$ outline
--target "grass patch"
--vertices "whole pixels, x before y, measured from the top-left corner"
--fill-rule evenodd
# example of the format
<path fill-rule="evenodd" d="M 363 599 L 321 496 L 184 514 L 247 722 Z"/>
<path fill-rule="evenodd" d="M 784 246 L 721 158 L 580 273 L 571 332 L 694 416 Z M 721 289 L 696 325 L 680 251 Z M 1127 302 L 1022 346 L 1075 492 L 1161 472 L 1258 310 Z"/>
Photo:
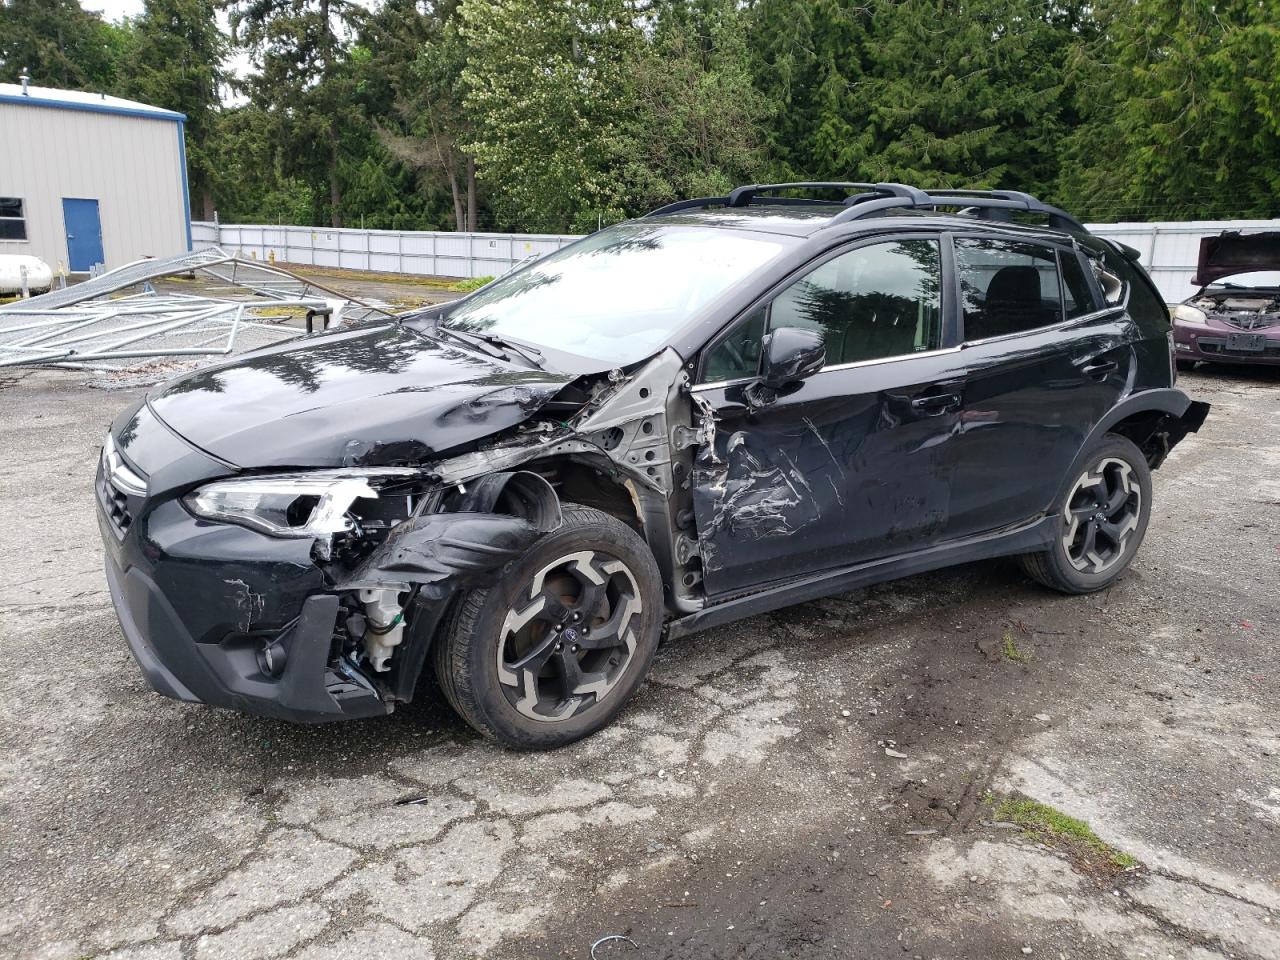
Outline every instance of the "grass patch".
<path fill-rule="evenodd" d="M 1026 663 L 1030 658 L 1030 654 L 1019 649 L 1010 631 L 1006 631 L 1003 636 L 1002 641 L 1002 652 L 1004 657 L 1011 662 L 1020 663 Z"/>
<path fill-rule="evenodd" d="M 477 277 L 464 279 L 450 285 L 448 289 L 461 292 L 471 292 L 493 281 L 496 277 L 490 276 Z"/>
<path fill-rule="evenodd" d="M 1039 842 L 1062 849 L 1067 852 L 1076 863 L 1094 873 L 1117 873 L 1138 866 L 1139 862 L 1131 855 L 1115 848 L 1101 840 L 1086 822 L 1070 816 L 1044 803 L 1017 795 L 1000 799 L 988 794 L 986 801 L 994 807 L 993 820 L 1018 824 L 1024 835 Z"/>

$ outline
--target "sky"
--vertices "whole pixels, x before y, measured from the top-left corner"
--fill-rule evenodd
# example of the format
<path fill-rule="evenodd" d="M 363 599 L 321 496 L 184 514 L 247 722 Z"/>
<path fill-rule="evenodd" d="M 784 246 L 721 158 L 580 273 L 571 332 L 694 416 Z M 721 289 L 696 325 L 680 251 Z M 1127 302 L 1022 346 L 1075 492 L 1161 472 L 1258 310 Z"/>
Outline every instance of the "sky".
<path fill-rule="evenodd" d="M 100 13 L 108 20 L 117 21 L 127 16 L 139 16 L 143 11 L 143 0 L 81 0 L 81 6 L 85 9 Z"/>

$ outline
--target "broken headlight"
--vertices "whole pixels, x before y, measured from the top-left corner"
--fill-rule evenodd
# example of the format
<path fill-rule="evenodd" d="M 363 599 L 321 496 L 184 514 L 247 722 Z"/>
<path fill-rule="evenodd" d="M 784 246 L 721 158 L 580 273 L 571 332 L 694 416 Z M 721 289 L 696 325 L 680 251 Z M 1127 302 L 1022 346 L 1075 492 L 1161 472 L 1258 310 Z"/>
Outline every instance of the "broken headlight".
<path fill-rule="evenodd" d="M 1177 305 L 1172 309 L 1171 314 L 1174 321 L 1192 325 L 1207 326 L 1207 317 L 1204 311 L 1190 305 L 1183 303 Z"/>
<path fill-rule="evenodd" d="M 354 528 L 354 521 L 346 514 L 356 499 L 379 497 L 377 488 L 406 477 L 420 476 L 420 471 L 409 468 L 366 468 L 252 477 L 217 481 L 201 487 L 183 499 L 190 511 L 202 518 L 239 524 L 273 536 L 305 538 L 348 532 Z"/>

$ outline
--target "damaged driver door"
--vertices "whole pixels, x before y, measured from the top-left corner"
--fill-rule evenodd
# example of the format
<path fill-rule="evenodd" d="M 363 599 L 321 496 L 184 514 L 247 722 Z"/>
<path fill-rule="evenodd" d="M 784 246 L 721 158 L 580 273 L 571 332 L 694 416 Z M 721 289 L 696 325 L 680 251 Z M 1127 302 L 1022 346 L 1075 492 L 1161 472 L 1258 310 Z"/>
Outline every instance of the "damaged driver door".
<path fill-rule="evenodd" d="M 926 546 L 942 537 L 950 513 L 946 453 L 962 404 L 962 382 L 943 274 L 943 253 L 938 237 L 916 235 L 867 242 L 835 251 L 742 317 L 703 351 L 698 384 L 692 389 L 696 409 L 715 418 L 714 442 L 700 448 L 694 472 L 694 510 L 704 582 L 709 595 L 719 595 Z M 768 372 L 772 335 L 789 327 L 818 332 L 825 343 L 825 365 L 797 371 L 790 383 Z"/>

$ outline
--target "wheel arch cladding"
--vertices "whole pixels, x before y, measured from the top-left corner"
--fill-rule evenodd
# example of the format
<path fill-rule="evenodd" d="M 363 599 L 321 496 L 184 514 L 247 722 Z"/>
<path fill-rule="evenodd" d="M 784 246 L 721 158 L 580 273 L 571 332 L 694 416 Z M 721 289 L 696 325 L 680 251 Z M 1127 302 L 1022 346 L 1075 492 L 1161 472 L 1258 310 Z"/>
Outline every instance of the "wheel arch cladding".
<path fill-rule="evenodd" d="M 401 654 L 393 661 L 388 682 L 391 700 L 410 701 L 431 646 L 452 603 L 462 591 L 494 582 L 505 565 L 528 549 L 539 537 L 560 527 L 563 519 L 559 498 L 545 478 L 526 471 L 493 474 L 479 479 L 458 495 L 453 512 L 418 515 L 396 526 L 378 548 L 336 588 L 343 591 L 372 587 L 399 586 L 414 593 L 408 610 L 408 637 Z"/>
<path fill-rule="evenodd" d="M 1192 400 L 1183 392 L 1175 388 L 1162 388 L 1137 392 L 1121 401 L 1096 425 L 1086 438 L 1047 508 L 1052 509 L 1061 499 L 1082 470 L 1090 453 L 1102 438 L 1111 433 L 1126 437 L 1141 450 L 1152 470 L 1160 466 L 1171 449 L 1189 433 L 1197 432 L 1208 416 L 1210 404 Z"/>

